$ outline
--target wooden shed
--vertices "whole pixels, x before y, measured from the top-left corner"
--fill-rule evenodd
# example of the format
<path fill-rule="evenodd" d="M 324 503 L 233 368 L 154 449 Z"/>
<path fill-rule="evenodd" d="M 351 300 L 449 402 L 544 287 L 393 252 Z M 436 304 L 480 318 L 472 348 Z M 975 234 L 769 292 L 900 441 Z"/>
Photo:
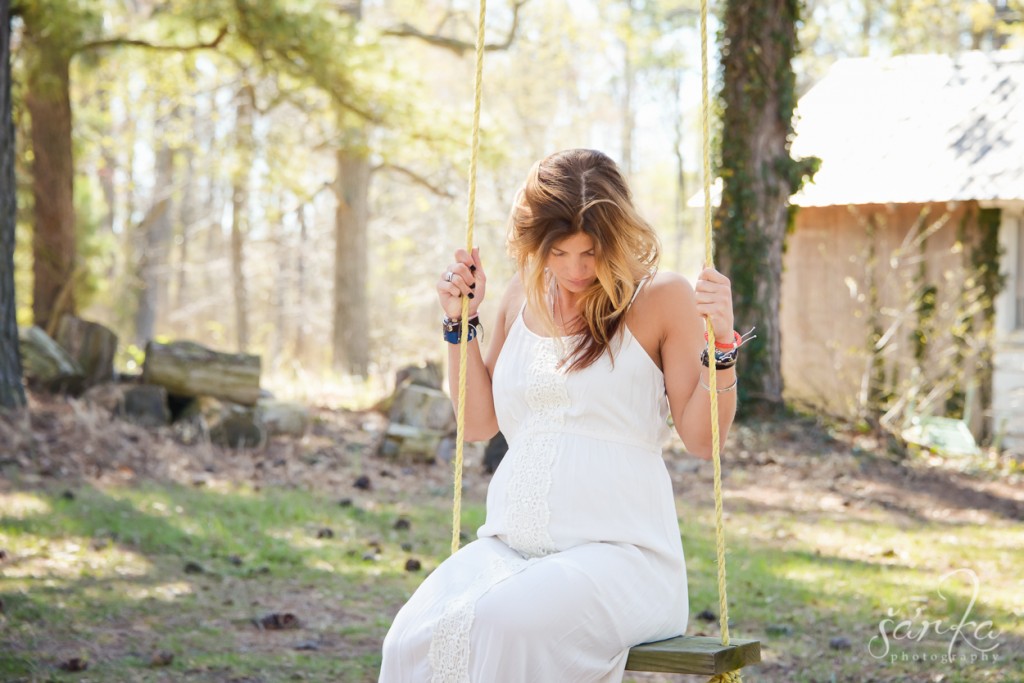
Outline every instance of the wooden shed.
<path fill-rule="evenodd" d="M 1003 447 L 1024 451 L 1024 51 L 841 60 L 799 102 L 793 156 L 817 156 L 823 161 L 816 179 L 791 200 L 800 207 L 785 255 L 782 302 L 782 366 L 787 398 L 826 412 L 852 417 L 882 405 L 896 426 L 912 415 L 964 416 L 975 436 L 1001 440 Z"/>

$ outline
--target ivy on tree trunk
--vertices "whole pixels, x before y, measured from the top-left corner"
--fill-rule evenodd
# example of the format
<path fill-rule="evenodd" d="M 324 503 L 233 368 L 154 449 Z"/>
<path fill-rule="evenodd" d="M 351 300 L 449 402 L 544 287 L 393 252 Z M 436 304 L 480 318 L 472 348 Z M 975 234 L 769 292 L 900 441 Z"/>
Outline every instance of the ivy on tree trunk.
<path fill-rule="evenodd" d="M 740 360 L 743 380 L 740 384 L 742 410 L 761 409 L 777 410 L 782 407 L 781 340 L 779 325 L 783 251 L 794 215 L 789 204 L 789 198 L 817 168 L 818 159 L 792 160 L 789 150 L 795 101 L 795 77 L 791 62 L 797 48 L 796 27 L 801 7 L 799 0 L 727 0 L 721 36 L 723 79 L 719 100 L 723 111 L 720 171 L 724 184 L 721 203 L 715 215 L 716 266 L 732 280 L 736 327 L 757 326 L 757 339 L 745 347 Z"/>

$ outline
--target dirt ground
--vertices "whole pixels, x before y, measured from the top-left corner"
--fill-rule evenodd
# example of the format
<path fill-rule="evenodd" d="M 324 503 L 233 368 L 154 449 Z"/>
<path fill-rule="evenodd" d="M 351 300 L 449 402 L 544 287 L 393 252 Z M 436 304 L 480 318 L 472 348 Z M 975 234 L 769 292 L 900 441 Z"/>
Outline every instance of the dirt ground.
<path fill-rule="evenodd" d="M 375 482 L 371 496 L 410 499 L 429 487 L 450 487 L 450 468 L 446 464 L 420 465 L 378 457 L 375 451 L 387 422 L 381 413 L 314 409 L 313 426 L 304 438 L 274 437 L 259 448 L 227 449 L 202 440 L 185 446 L 175 427 L 143 428 L 114 418 L 101 409 L 81 401 L 33 394 L 27 418 L 0 417 L 0 466 L 16 465 L 24 481 L 80 481 L 123 484 L 143 479 L 199 486 L 217 480 L 239 484 L 296 487 L 327 495 L 352 492 L 352 481 L 365 474 Z M 771 422 L 757 421 L 736 425 L 723 449 L 723 473 L 726 499 L 740 504 L 801 511 L 842 508 L 855 515 L 881 510 L 906 518 L 978 523 L 994 517 L 1024 521 L 1024 475 L 1019 471 L 1006 474 L 1007 464 L 994 456 L 979 460 L 949 460 L 934 456 L 905 456 L 887 434 L 864 434 L 804 417 Z M 686 456 L 678 439 L 665 448 L 677 493 L 711 505 L 713 464 Z M 479 449 L 467 447 L 465 495 L 482 497 L 489 477 L 483 472 Z M 415 467 L 417 476 L 398 476 Z"/>
<path fill-rule="evenodd" d="M 103 409 L 79 401 L 37 394 L 31 397 L 30 411 L 19 418 L 0 417 L 0 468 L 16 468 L 21 485 L 48 487 L 88 482 L 98 485 L 122 485 L 149 480 L 201 487 L 221 484 L 250 484 L 254 489 L 277 487 L 297 488 L 326 496 L 352 498 L 355 505 L 422 500 L 427 491 L 436 503 L 450 492 L 450 468 L 445 464 L 416 464 L 380 458 L 375 453 L 387 420 L 380 413 L 314 409 L 313 425 L 305 437 L 276 437 L 254 449 L 225 449 L 201 440 L 187 445 L 176 427 L 147 429 L 116 419 Z M 990 520 L 1024 521 L 1024 490 L 1020 470 L 994 456 L 963 462 L 919 455 L 908 457 L 884 434 L 862 433 L 806 416 L 776 421 L 754 421 L 734 426 L 722 455 L 726 511 L 783 511 L 795 514 L 838 510 L 854 518 L 982 524 Z M 679 441 L 667 446 L 666 455 L 677 494 L 699 508 L 712 508 L 712 463 L 686 456 Z M 482 501 L 489 478 L 483 471 L 479 448 L 468 450 L 465 481 L 467 498 Z M 291 596 L 297 608 L 319 599 L 312 594 Z M 372 491 L 352 487 L 361 475 L 372 479 Z M 11 489 L 11 483 L 0 478 L 0 491 Z"/>

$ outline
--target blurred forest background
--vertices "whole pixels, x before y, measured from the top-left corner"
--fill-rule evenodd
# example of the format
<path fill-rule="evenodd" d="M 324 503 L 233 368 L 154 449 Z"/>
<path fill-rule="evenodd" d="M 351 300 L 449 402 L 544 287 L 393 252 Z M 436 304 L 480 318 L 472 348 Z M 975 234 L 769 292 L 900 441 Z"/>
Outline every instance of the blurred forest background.
<path fill-rule="evenodd" d="M 0 679 L 146 681 L 377 681 L 383 637 L 400 605 L 449 553 L 452 477 L 455 425 L 440 366 L 445 361 L 434 284 L 465 237 L 476 1 L 456 0 L 0 0 L 0 56 L 10 47 L 10 73 L 0 69 L 0 188 L 0 230 Z M 723 181 L 716 215 L 716 262 L 733 280 L 737 325 L 758 324 L 758 340 L 743 349 L 741 402 L 783 407 L 783 358 L 791 410 L 743 415 L 725 447 L 731 611 L 738 637 L 763 640 L 762 663 L 743 674 L 751 682 L 1018 683 L 1024 679 L 1024 433 L 1003 453 L 999 441 L 1024 419 L 1024 217 L 1024 136 L 1024 0 L 726 0 L 710 3 L 714 168 Z M 639 208 L 662 237 L 662 267 L 694 278 L 703 260 L 701 185 L 699 2 L 695 0 L 490 0 L 476 234 L 492 287 L 482 318 L 489 328 L 512 266 L 504 250 L 507 211 L 532 162 L 561 148 L 592 147 L 608 152 L 629 175 Z M 716 635 L 715 470 L 673 437 L 664 449 L 687 553 L 691 635 Z M 487 481 L 505 447 L 500 437 L 467 452 L 460 529 L 470 532 L 484 522 Z M 817 138 L 862 155 L 792 157 L 816 130 L 794 135 L 794 108 L 803 94 L 807 123 L 817 118 Z M 931 619 L 896 644 L 891 660 L 870 650 L 888 618 Z M 860 183 L 872 193 L 797 206 L 801 186 L 822 191 L 831 172 L 835 191 Z M 961 452 L 909 432 L 920 415 L 968 444 Z M 630 672 L 628 683 L 667 683 L 680 678 Z M 953 629 L 973 608 L 974 639 Z M 800 379 L 818 404 L 793 401 Z M 781 288 L 786 245 L 788 297 Z"/>
<path fill-rule="evenodd" d="M 47 326 L 56 314 L 72 311 L 108 326 L 120 335 L 119 368 L 133 370 L 148 339 L 191 339 L 220 350 L 254 353 L 263 357 L 264 386 L 289 397 L 360 403 L 383 391 L 395 368 L 441 355 L 433 282 L 463 238 L 472 78 L 473 4 L 467 0 L 276 0 L 270 1 L 38 0 L 13 3 L 12 72 L 18 194 L 16 281 L 18 324 Z M 639 205 L 664 240 L 663 266 L 693 276 L 703 258 L 699 211 L 684 206 L 700 185 L 698 4 L 691 0 L 506 0 L 490 8 L 477 236 L 496 297 L 512 272 L 503 247 L 507 210 L 532 161 L 561 148 L 583 146 L 603 149 L 619 161 L 633 183 Z M 810 0 L 797 11 L 800 50 L 794 62 L 798 97 L 839 57 L 1004 48 L 1020 44 L 1020 2 L 945 0 Z"/>

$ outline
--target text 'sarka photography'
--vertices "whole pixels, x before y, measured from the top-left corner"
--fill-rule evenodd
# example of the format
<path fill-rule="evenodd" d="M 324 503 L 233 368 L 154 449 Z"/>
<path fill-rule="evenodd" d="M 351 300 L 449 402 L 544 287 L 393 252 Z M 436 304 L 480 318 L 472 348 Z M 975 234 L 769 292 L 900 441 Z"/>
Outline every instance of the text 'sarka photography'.
<path fill-rule="evenodd" d="M 935 596 L 913 596 L 903 604 L 892 606 L 878 623 L 877 634 L 868 641 L 867 648 L 871 657 L 892 663 L 901 662 L 920 662 L 922 666 L 997 663 L 1002 661 L 1000 630 L 992 620 L 983 618 L 984 608 L 982 587 L 975 571 L 969 568 L 958 568 L 941 575 L 937 580 Z"/>

